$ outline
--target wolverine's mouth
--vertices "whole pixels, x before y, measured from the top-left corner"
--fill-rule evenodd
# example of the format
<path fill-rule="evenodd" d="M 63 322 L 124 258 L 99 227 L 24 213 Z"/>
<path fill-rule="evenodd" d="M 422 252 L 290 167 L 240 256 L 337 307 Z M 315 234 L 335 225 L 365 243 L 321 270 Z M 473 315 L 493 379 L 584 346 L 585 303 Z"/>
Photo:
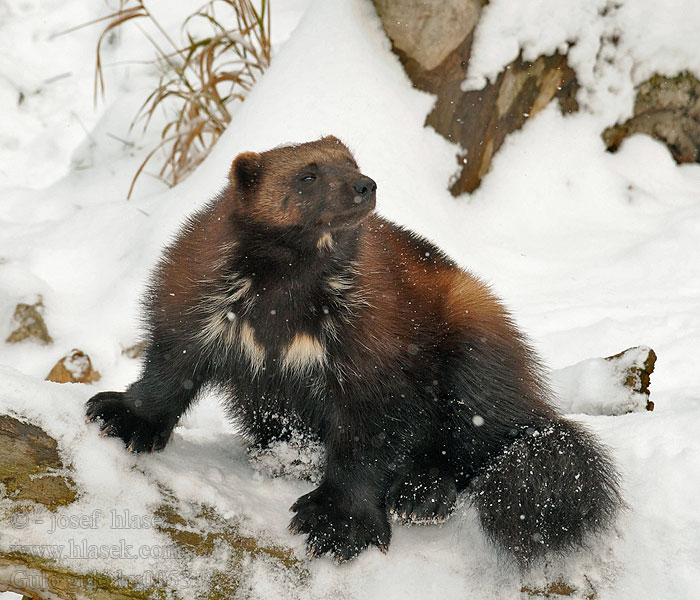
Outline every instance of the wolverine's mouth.
<path fill-rule="evenodd" d="M 333 217 L 331 221 L 327 224 L 329 228 L 334 229 L 348 228 L 356 226 L 372 213 L 375 207 L 375 202 L 373 198 L 371 201 L 367 201 L 353 209 Z"/>

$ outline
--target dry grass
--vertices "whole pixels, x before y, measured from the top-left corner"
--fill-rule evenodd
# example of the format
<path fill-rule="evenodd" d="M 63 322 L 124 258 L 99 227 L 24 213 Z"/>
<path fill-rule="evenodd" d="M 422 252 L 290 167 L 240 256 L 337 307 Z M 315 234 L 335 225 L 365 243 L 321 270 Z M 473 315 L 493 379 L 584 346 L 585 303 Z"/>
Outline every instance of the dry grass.
<path fill-rule="evenodd" d="M 131 196 L 137 179 L 151 159 L 161 153 L 164 159 L 158 175 L 170 185 L 175 185 L 193 171 L 204 159 L 232 119 L 228 105 L 237 100 L 241 102 L 270 61 L 270 0 L 261 0 L 255 4 L 250 0 L 210 0 L 182 23 L 182 33 L 187 42 L 178 46 L 147 8 L 145 0 L 120 0 L 119 10 L 95 22 L 108 21 L 97 42 L 95 80 L 95 100 L 104 90 L 104 74 L 101 56 L 102 44 L 110 33 L 128 22 L 146 19 L 152 23 L 158 33 L 158 39 L 145 33 L 156 51 L 156 60 L 162 72 L 158 86 L 143 103 L 131 125 L 131 129 L 140 124 L 145 132 L 157 108 L 163 108 L 172 116 L 163 128 L 159 144 L 150 151 L 135 173 L 127 197 Z M 196 37 L 189 32 L 195 21 L 208 24 L 210 35 Z"/>

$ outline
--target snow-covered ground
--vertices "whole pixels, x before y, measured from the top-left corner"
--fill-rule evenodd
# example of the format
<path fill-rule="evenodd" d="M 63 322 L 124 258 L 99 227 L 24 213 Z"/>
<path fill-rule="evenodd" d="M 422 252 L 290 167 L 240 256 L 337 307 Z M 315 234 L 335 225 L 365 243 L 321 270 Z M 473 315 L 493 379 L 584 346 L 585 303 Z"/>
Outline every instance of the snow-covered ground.
<path fill-rule="evenodd" d="M 616 531 L 590 549 L 531 573 L 525 581 L 536 585 L 562 576 L 584 597 L 594 587 L 597 600 L 691 599 L 700 591 L 700 314 L 700 165 L 676 166 L 665 147 L 645 136 L 628 139 L 616 155 L 605 153 L 600 132 L 632 109 L 633 88 L 656 68 L 668 74 L 688 68 L 700 77 L 697 40 L 700 14 L 693 0 L 660 6 L 648 0 L 619 0 L 620 9 L 602 10 L 609 2 L 534 2 L 519 15 L 506 0 L 493 0 L 485 10 L 467 86 L 479 85 L 514 57 L 520 44 L 530 53 L 548 52 L 575 40 L 571 62 L 581 71 L 583 111 L 563 118 L 552 104 L 505 141 L 481 187 L 470 197 L 452 198 L 446 190 L 458 149 L 422 125 L 433 98 L 411 88 L 369 0 L 287 0 L 273 3 L 274 59 L 207 160 L 188 180 L 170 190 L 154 178 L 142 177 L 130 202 L 125 200 L 132 174 L 160 132 L 155 128 L 144 138 L 128 139 L 128 124 L 159 74 L 150 66 L 133 63 L 152 56 L 139 30 L 126 28 L 106 50 L 107 90 L 106 101 L 92 108 L 93 53 L 99 26 L 56 37 L 68 27 L 109 13 L 108 6 L 77 0 L 0 0 L 0 339 L 8 337 L 14 305 L 42 298 L 53 345 L 0 343 L 0 411 L 30 419 L 56 437 L 84 492 L 79 501 L 58 511 L 58 516 L 108 514 L 115 508 L 144 516 L 158 503 L 157 480 L 183 499 L 209 503 L 241 522 L 243 529 L 303 554 L 303 539 L 288 534 L 289 504 L 312 487 L 306 482 L 268 477 L 252 468 L 242 443 L 212 397 L 205 398 L 186 419 L 163 454 L 134 457 L 84 423 L 83 402 L 98 389 L 122 389 L 138 375 L 139 363 L 121 354 L 139 338 L 138 302 L 150 269 L 186 214 L 205 203 L 224 183 L 230 162 L 237 153 L 335 133 L 352 148 L 362 169 L 378 182 L 378 211 L 434 240 L 459 262 L 484 277 L 505 300 L 549 367 L 555 369 L 645 343 L 659 354 L 651 388 L 656 411 L 618 416 L 577 416 L 614 448 L 629 506 Z M 307 563 L 311 575 L 300 588 L 258 562 L 249 579 L 251 598 L 476 598 L 520 598 L 521 576 L 501 566 L 481 534 L 470 507 L 463 505 L 444 526 L 396 527 L 389 555 L 373 549 L 339 568 L 326 558 Z M 125 532 L 107 527 L 73 529 L 32 522 L 16 528 L 2 523 L 1 547 L 30 542 L 66 547 L 78 540 L 117 545 Z M 45 383 L 43 379 L 56 361 L 74 346 L 86 351 L 103 378 L 93 386 Z M 121 559 L 99 565 L 137 576 L 150 566 L 149 561 Z M 168 27 L 191 5 L 153 2 Z M 155 531 L 129 531 L 138 548 L 164 543 Z M 596 48 L 610 31 L 621 35 L 619 44 Z M 95 569 L 94 561 L 74 558 L 71 567 Z"/>

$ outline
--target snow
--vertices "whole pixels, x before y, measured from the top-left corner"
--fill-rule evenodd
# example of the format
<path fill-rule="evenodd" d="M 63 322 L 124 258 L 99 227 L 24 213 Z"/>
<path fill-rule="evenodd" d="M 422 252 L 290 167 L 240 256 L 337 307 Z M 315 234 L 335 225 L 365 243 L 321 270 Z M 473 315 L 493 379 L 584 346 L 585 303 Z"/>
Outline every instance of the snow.
<path fill-rule="evenodd" d="M 151 56 L 139 30 L 126 30 L 104 51 L 108 72 L 105 102 L 92 109 L 93 53 L 99 26 L 56 37 L 58 31 L 109 12 L 107 6 L 76 0 L 0 2 L 0 338 L 8 337 L 15 305 L 43 297 L 46 320 L 54 345 L 0 343 L 0 414 L 14 414 L 42 426 L 56 439 L 83 493 L 77 502 L 58 510 L 56 516 L 102 515 L 99 529 L 49 528 L 51 521 L 0 530 L 0 546 L 40 542 L 68 549 L 70 543 L 119 544 L 126 534 L 108 525 L 112 509 L 147 516 L 161 500 L 156 481 L 184 501 L 207 502 L 251 532 L 304 556 L 304 540 L 287 532 L 288 508 L 312 483 L 268 474 L 280 468 L 269 456 L 257 470 L 214 396 L 207 396 L 184 420 L 164 453 L 134 457 L 84 423 L 83 402 L 98 389 L 122 389 L 138 376 L 139 364 L 121 353 L 140 339 L 139 303 L 149 271 L 186 215 L 207 201 L 224 183 L 233 156 L 332 133 L 348 142 L 364 172 L 378 182 L 378 211 L 431 238 L 462 264 L 483 276 L 501 295 L 549 368 L 558 369 L 645 343 L 659 354 L 651 388 L 656 411 L 612 416 L 577 415 L 612 448 L 622 474 L 629 507 L 614 532 L 574 555 L 531 572 L 524 581 L 533 588 L 561 577 L 584 594 L 593 585 L 598 599 L 695 598 L 700 587 L 700 376 L 696 365 L 700 340 L 700 165 L 676 166 L 665 147 L 642 135 L 627 139 L 615 156 L 604 152 L 601 129 L 631 112 L 635 86 L 656 70 L 671 75 L 686 68 L 700 75 L 696 33 L 700 22 L 697 2 L 680 0 L 660 7 L 649 0 L 610 3 L 537 0 L 512 11 L 512 3 L 494 0 L 484 9 L 470 66 L 470 85 L 490 79 L 522 49 L 526 59 L 576 42 L 569 57 L 581 80 L 582 112 L 564 117 L 551 105 L 505 141 L 481 187 L 469 197 L 452 198 L 446 190 L 458 149 L 422 125 L 434 99 L 411 88 L 369 0 L 288 0 L 273 7 L 274 56 L 271 67 L 234 114 L 231 125 L 210 156 L 189 179 L 171 190 L 154 178 L 141 177 L 131 201 L 124 200 L 133 172 L 160 134 L 156 126 L 141 138 L 127 138 L 130 119 L 159 75 L 151 66 L 129 62 Z M 255 598 L 520 598 L 521 577 L 500 563 L 478 528 L 473 511 L 464 500 L 452 518 L 442 526 L 395 527 L 388 556 L 373 549 L 339 568 L 326 558 L 307 562 L 310 577 L 299 588 L 263 561 L 254 563 L 246 581 Z M 51 366 L 72 347 L 85 351 L 103 377 L 97 385 L 44 383 Z M 153 559 L 100 561 L 100 568 L 137 575 L 160 564 Z M 165 542 L 155 530 L 144 528 L 127 532 L 135 548 L 153 548 Z M 153 8 L 175 32 L 177 13 L 161 0 Z M 606 42 L 599 60 L 600 37 L 620 34 L 618 45 Z M 91 559 L 74 559 L 71 568 L 95 568 Z M 282 460 L 297 460 L 294 447 L 280 450 Z"/>
<path fill-rule="evenodd" d="M 593 0 L 586 2 L 578 0 L 531 0 L 515 7 L 506 0 L 494 0 L 485 7 L 476 32 L 466 80 L 462 89 L 480 89 L 489 81 L 494 81 L 504 66 L 516 59 L 521 51 L 524 60 L 531 61 L 544 54 L 550 55 L 557 51 L 568 53 L 570 66 L 574 68 L 582 88 L 577 98 L 584 106 L 615 121 L 631 116 L 634 88 L 655 73 L 673 76 L 685 70 L 700 74 L 700 56 L 697 51 L 697 28 L 700 21 L 700 4 L 693 0 L 673 0 L 663 5 L 646 0 Z"/>

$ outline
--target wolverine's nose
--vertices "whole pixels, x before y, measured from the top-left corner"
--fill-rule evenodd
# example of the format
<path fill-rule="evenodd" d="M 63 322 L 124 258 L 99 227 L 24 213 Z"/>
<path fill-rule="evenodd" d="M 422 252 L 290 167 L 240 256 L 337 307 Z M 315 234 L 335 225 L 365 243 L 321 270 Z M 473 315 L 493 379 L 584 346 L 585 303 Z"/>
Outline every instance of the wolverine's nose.
<path fill-rule="evenodd" d="M 356 193 L 360 195 L 362 199 L 368 199 L 376 191 L 377 187 L 376 183 L 371 178 L 367 177 L 360 177 L 354 184 L 354 189 Z"/>

